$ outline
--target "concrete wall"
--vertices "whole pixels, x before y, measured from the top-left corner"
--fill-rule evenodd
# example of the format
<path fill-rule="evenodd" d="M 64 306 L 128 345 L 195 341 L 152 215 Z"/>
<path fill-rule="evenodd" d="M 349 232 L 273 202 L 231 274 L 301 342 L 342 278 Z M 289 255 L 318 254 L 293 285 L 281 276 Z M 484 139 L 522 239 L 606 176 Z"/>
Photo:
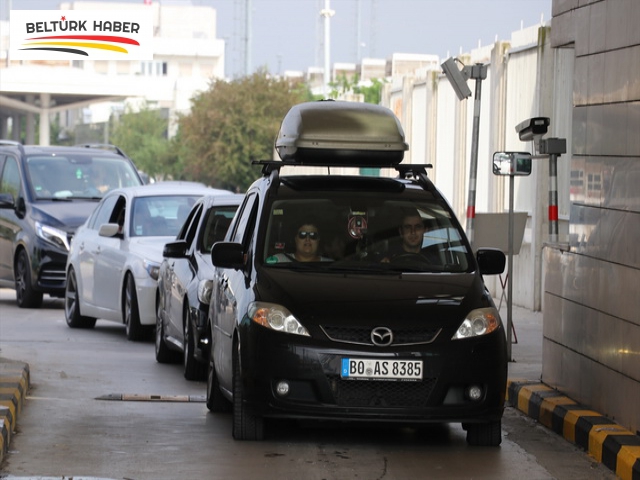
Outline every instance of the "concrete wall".
<path fill-rule="evenodd" d="M 547 247 L 544 254 L 546 275 L 544 300 L 543 381 L 561 390 L 580 402 L 589 405 L 633 431 L 640 430 L 640 57 L 640 2 L 633 0 L 553 0 L 552 47 L 573 52 L 574 57 L 572 156 L 569 188 L 571 205 L 569 246 L 565 249 Z"/>
<path fill-rule="evenodd" d="M 549 158 L 537 156 L 531 176 L 515 178 L 515 210 L 528 214 L 521 252 L 513 258 L 513 303 L 534 310 L 544 310 L 542 381 L 591 407 L 633 431 L 640 431 L 640 28 L 640 0 L 554 0 L 552 25 L 535 27 L 514 32 L 510 41 L 502 41 L 457 57 L 466 64 L 484 63 L 489 73 L 482 83 L 475 212 L 505 212 L 508 208 L 508 178 L 492 176 L 490 169 L 492 153 L 499 150 L 534 151 L 534 146 L 520 141 L 514 126 L 529 117 L 543 116 L 552 119 L 547 137 L 566 138 L 568 152 L 558 157 L 559 238 L 552 238 L 549 222 Z M 410 163 L 433 163 L 430 175 L 464 223 L 467 205 L 474 96 L 460 102 L 440 69 L 434 68 L 395 78 L 384 89 L 382 103 L 392 109 L 402 122 L 411 149 L 405 158 Z M 488 285 L 498 299 L 503 291 L 498 278 L 491 278 Z M 473 93 L 474 80 L 468 81 Z"/>
<path fill-rule="evenodd" d="M 565 138 L 571 134 L 571 93 L 567 86 L 571 84 L 572 52 L 553 50 L 550 45 L 549 26 L 536 26 L 514 32 L 509 41 L 501 41 L 457 57 L 466 65 L 479 63 L 487 65 L 487 78 L 481 82 L 479 132 L 475 207 L 476 213 L 508 213 L 509 186 L 508 177 L 495 177 L 491 170 L 493 152 L 503 150 L 534 152 L 532 142 L 522 143 L 514 127 L 523 120 L 537 116 L 552 117 L 549 136 Z M 448 200 L 464 226 L 467 213 L 476 82 L 470 79 L 468 84 L 473 94 L 471 98 L 460 101 L 439 66 L 418 70 L 411 75 L 393 77 L 383 90 L 382 104 L 391 108 L 402 122 L 410 148 L 404 162 L 433 164 L 429 174 Z M 546 157 L 535 161 L 532 176 L 515 178 L 514 195 L 515 212 L 526 212 L 527 219 L 523 242 L 518 255 L 514 256 L 513 281 L 513 303 L 534 310 L 542 309 L 542 248 L 548 237 L 548 212 L 549 184 L 548 161 Z M 568 243 L 569 199 L 568 188 L 563 188 L 559 194 L 560 238 Z M 570 154 L 560 156 L 558 171 L 559 183 L 569 186 Z M 502 291 L 499 277 L 490 277 L 488 282 L 493 294 L 500 298 Z M 507 230 L 499 234 L 506 238 Z"/>

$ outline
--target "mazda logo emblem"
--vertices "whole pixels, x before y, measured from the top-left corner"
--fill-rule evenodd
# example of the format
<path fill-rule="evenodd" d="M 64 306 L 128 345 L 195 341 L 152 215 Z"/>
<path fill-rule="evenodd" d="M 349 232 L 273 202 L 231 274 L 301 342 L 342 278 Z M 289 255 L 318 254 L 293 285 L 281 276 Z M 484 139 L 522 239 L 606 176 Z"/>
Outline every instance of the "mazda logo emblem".
<path fill-rule="evenodd" d="M 393 335 L 392 331 L 388 328 L 384 327 L 377 327 L 372 330 L 371 335 L 371 340 L 374 345 L 379 346 L 388 346 L 392 344 L 393 340 Z"/>

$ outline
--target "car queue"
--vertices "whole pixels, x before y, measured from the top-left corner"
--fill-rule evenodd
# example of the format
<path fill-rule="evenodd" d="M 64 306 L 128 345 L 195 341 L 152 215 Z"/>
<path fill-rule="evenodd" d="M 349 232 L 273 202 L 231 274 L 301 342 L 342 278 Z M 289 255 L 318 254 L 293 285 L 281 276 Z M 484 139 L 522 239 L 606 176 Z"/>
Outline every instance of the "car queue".
<path fill-rule="evenodd" d="M 322 100 L 295 105 L 284 118 L 275 145 L 281 160 L 257 162 L 263 172 L 243 196 L 193 183 L 169 182 L 112 189 L 103 194 L 93 212 L 74 233 L 66 259 L 64 297 L 65 321 L 70 328 L 94 328 L 97 318 L 122 323 L 128 340 L 137 341 L 155 336 L 155 360 L 160 363 L 182 362 L 185 379 L 206 381 L 206 405 L 212 413 L 232 411 L 232 436 L 237 440 L 261 440 L 268 434 L 265 420 L 286 418 L 414 424 L 440 422 L 462 422 L 469 445 L 500 446 L 507 371 L 506 336 L 500 317 L 482 277 L 504 272 L 505 254 L 492 248 L 473 251 L 451 207 L 427 176 L 427 165 L 402 164 L 405 149 L 404 132 L 393 112 L 381 106 Z M 332 174 L 332 167 L 346 167 L 395 170 L 396 178 Z M 281 167 L 324 167 L 328 173 L 281 175 Z"/>

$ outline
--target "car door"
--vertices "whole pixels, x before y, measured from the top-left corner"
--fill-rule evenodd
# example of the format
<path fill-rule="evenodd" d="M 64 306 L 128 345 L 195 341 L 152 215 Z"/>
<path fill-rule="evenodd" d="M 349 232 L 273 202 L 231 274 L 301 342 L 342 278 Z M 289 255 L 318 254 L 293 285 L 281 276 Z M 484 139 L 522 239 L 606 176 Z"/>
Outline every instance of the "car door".
<path fill-rule="evenodd" d="M 0 280 L 9 284 L 13 282 L 13 253 L 16 236 L 20 230 L 19 219 L 15 211 L 15 203 L 3 205 L 0 209 Z M 7 201 L 11 195 L 12 202 L 16 202 L 21 189 L 20 178 L 20 174 L 16 160 L 11 155 L 0 159 L 0 193 L 6 195 Z"/>
<path fill-rule="evenodd" d="M 96 276 L 96 259 L 94 254 L 97 249 L 97 244 L 99 239 L 98 232 L 99 226 L 104 223 L 108 223 L 117 198 L 113 196 L 104 199 L 98 206 L 89 218 L 87 222 L 78 229 L 73 240 L 73 252 L 70 258 L 72 262 L 78 268 L 74 268 L 81 305 L 88 307 L 90 310 L 83 309 L 87 315 L 89 311 L 94 312 L 97 305 L 96 296 L 97 290 L 94 283 Z"/>
<path fill-rule="evenodd" d="M 216 273 L 213 305 L 211 306 L 213 313 L 213 351 L 216 368 L 221 387 L 230 391 L 232 390 L 232 374 L 233 340 L 237 319 L 244 315 L 246 307 L 252 296 L 251 271 L 216 268 Z M 246 264 L 249 268 L 253 268 L 253 260 L 251 256 L 250 248 L 253 237 L 255 221 L 258 210 L 258 192 L 249 192 L 238 214 L 238 221 L 232 226 L 232 230 L 227 237 L 229 241 L 242 244 L 244 252 L 249 254 Z"/>
<path fill-rule="evenodd" d="M 170 293 L 166 300 L 169 313 L 169 322 L 167 326 L 166 334 L 172 337 L 182 339 L 183 335 L 183 318 L 184 300 L 188 286 L 196 274 L 193 264 L 193 257 L 195 246 L 195 239 L 202 215 L 203 208 L 202 204 L 199 204 L 191 217 L 190 223 L 179 234 L 176 240 L 183 240 L 187 243 L 186 254 L 183 258 L 172 258 L 168 259 L 167 277 L 165 277 Z"/>
<path fill-rule="evenodd" d="M 94 241 L 91 245 L 92 249 L 89 253 L 95 262 L 94 271 L 94 281 L 93 286 L 96 305 L 103 312 L 104 318 L 117 321 L 121 319 L 121 288 L 123 271 L 126 260 L 128 231 L 130 222 L 126 221 L 129 215 L 125 212 L 125 222 L 123 228 L 123 234 L 111 237 L 100 236 L 98 232 L 102 223 L 96 223 Z M 124 195 L 113 195 L 114 200 L 112 209 L 107 208 L 102 221 L 108 218 L 107 223 L 116 223 L 120 212 L 124 208 L 128 210 L 127 200 Z"/>

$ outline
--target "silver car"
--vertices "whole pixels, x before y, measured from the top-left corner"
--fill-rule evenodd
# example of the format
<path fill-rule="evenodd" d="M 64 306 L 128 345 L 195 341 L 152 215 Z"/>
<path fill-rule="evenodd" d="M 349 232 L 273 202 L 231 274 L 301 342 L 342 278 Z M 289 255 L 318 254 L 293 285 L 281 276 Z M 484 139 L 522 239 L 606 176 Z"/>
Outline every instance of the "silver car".
<path fill-rule="evenodd" d="M 78 230 L 72 242 L 66 266 L 67 276 L 65 295 L 65 319 L 70 328 L 94 328 L 97 318 L 124 323 L 128 340 L 140 340 L 151 332 L 156 322 L 155 310 L 158 274 L 164 245 L 174 239 L 197 200 L 206 195 L 229 194 L 229 191 L 209 188 L 197 183 L 185 182 L 168 182 L 157 184 L 113 190 L 103 198 L 93 213 Z"/>

